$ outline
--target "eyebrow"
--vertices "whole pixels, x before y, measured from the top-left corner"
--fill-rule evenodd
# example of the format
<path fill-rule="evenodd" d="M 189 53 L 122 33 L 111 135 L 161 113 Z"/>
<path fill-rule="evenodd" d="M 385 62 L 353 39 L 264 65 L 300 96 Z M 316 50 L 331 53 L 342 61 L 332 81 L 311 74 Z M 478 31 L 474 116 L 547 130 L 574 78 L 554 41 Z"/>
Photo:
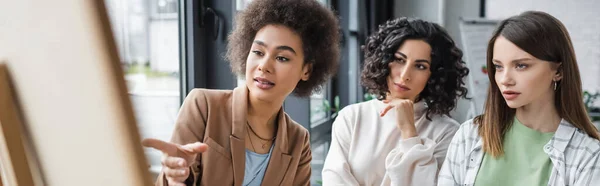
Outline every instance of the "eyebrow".
<path fill-rule="evenodd" d="M 430 63 L 428 64 L 432 63 L 428 60 L 422 59 L 418 59 L 416 60 L 415 61 L 415 62 L 420 63 Z M 396 52 L 395 54 L 397 54 L 401 56 L 406 59 L 407 57 L 406 55 L 400 52 Z"/>
<path fill-rule="evenodd" d="M 527 58 L 519 58 L 521 59 L 516 59 L 511 61 L 512 63 L 516 63 L 525 61 L 529 61 L 533 59 Z M 501 63 L 502 63 L 502 62 L 496 59 L 491 60 L 494 62 Z"/>
<path fill-rule="evenodd" d="M 283 45 L 281 46 L 277 46 L 276 49 L 279 50 L 286 50 L 291 52 L 295 55 L 297 54 L 295 50 L 291 47 Z M 253 43 L 260 45 L 264 47 L 269 47 L 265 43 L 259 40 L 254 40 Z"/>

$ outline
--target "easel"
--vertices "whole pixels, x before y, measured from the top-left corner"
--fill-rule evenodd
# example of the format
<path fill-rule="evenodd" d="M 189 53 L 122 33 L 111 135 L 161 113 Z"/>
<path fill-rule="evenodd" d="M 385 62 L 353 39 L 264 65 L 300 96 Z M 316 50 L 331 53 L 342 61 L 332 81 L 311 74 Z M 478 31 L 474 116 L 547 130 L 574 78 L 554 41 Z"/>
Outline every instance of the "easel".
<path fill-rule="evenodd" d="M 6 64 L 0 68 L 0 165 L 3 186 L 34 186 L 41 185 L 64 186 L 90 186 L 123 185 L 142 186 L 151 185 L 151 180 L 132 106 L 129 97 L 106 6 L 102 0 L 87 1 L 73 0 L 60 0 L 56 1 L 36 1 L 35 6 L 31 6 L 32 1 L 11 1 L 10 6 L 0 6 L 0 63 Z"/>
<path fill-rule="evenodd" d="M 23 125 L 22 116 L 15 100 L 14 93 L 9 75 L 9 73 L 6 65 L 0 62 L 0 170 L 1 176 L 5 176 L 0 181 L 0 185 L 15 185 L 30 186 L 35 185 L 33 174 L 31 170 L 31 165 L 27 158 L 28 157 L 26 145 L 27 140 L 22 137 L 24 137 L 22 127 Z"/>

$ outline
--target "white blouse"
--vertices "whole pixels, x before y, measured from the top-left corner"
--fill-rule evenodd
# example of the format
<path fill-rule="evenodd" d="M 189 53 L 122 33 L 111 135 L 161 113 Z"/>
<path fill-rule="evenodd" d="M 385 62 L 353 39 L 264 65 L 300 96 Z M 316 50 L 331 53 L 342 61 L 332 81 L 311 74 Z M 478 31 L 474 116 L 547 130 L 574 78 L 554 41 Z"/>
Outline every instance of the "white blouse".
<path fill-rule="evenodd" d="M 350 105 L 341 110 L 333 124 L 331 146 L 324 164 L 322 175 L 324 185 L 412 185 L 427 186 L 436 184 L 438 172 L 445 158 L 448 147 L 452 138 L 459 127 L 459 123 L 447 116 L 431 115 L 431 121 L 425 117 L 426 107 L 423 102 L 414 103 L 415 123 L 418 136 L 403 140 L 396 123 L 396 113 L 392 110 L 382 117 L 378 115 L 385 106 L 384 102 L 377 100 L 372 100 L 366 102 Z"/>

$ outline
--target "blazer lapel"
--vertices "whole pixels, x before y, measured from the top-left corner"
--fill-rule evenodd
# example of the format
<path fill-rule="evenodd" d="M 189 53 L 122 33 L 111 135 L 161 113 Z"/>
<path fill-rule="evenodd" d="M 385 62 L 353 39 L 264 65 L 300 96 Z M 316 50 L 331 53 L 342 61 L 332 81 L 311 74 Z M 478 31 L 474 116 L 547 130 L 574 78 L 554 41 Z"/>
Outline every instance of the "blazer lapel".
<path fill-rule="evenodd" d="M 290 150 L 288 144 L 287 127 L 287 123 L 285 115 L 282 107 L 278 114 L 278 127 L 277 136 L 275 142 L 275 146 L 272 152 L 263 180 L 262 185 L 281 185 L 283 178 L 286 174 L 292 157 L 289 153 Z"/>
<path fill-rule="evenodd" d="M 232 133 L 230 136 L 230 144 L 233 167 L 234 185 L 242 185 L 245 171 L 245 124 L 247 120 L 247 103 L 248 91 L 246 86 L 242 86 L 234 89 L 233 91 L 232 114 Z"/>

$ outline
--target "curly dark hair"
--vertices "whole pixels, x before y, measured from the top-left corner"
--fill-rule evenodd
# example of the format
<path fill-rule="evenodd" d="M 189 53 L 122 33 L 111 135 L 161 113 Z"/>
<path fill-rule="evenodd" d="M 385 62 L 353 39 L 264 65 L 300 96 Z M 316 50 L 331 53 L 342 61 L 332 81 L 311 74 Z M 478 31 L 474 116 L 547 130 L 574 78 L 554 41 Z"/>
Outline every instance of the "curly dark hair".
<path fill-rule="evenodd" d="M 241 12 L 236 17 L 236 24 L 234 29 L 229 36 L 226 57 L 229 61 L 233 72 L 239 75 L 245 75 L 246 62 L 252 43 L 257 32 L 266 25 L 282 25 L 288 27 L 300 36 L 305 56 L 304 63 L 312 64 L 309 81 L 299 81 L 294 91 L 296 95 L 303 97 L 309 96 L 314 92 L 320 91 L 323 85 L 332 75 L 336 73 L 339 62 L 340 51 L 339 47 L 340 37 L 338 20 L 332 11 L 314 0 L 254 0 Z"/>
<path fill-rule="evenodd" d="M 465 85 L 464 78 L 468 75 L 469 71 L 462 59 L 463 54 L 446 31 L 439 25 L 418 19 L 412 19 L 403 17 L 388 21 L 378 27 L 380 29 L 367 38 L 366 45 L 362 47 L 366 55 L 361 77 L 361 83 L 367 88 L 370 93 L 377 95 L 379 100 L 385 99 L 388 92 L 387 79 L 391 71 L 387 65 L 394 60 L 394 54 L 404 41 L 410 39 L 416 39 L 426 41 L 432 48 L 431 54 L 432 62 L 430 70 L 431 75 L 424 89 L 419 95 L 417 101 L 424 100 L 427 105 L 427 118 L 429 119 L 431 114 L 448 115 L 451 110 L 455 108 L 459 97 L 467 98 L 466 96 L 468 91 Z"/>

